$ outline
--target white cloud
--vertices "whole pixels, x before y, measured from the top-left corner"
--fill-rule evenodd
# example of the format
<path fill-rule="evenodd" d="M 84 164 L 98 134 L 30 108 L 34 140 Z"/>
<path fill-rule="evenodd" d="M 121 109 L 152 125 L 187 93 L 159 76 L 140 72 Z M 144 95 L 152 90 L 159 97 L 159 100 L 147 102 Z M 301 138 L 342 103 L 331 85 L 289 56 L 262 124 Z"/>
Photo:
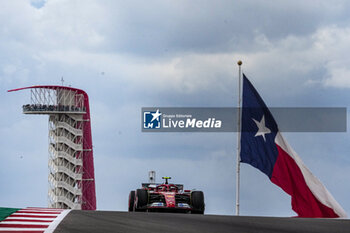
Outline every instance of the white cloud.
<path fill-rule="evenodd" d="M 108 2 L 104 4 L 94 1 L 83 4 L 78 1 L 60 1 L 52 0 L 46 2 L 45 6 L 37 10 L 27 5 L 21 5 L 16 0 L 12 3 L 1 3 L 6 10 L 3 16 L 3 22 L 9 22 L 3 25 L 3 37 L 8 38 L 18 38 L 15 43 L 11 40 L 5 40 L 10 45 L 3 48 L 7 53 L 15 51 L 17 59 L 3 64 L 4 79 L 12 74 L 19 76 L 11 67 L 22 71 L 22 79 L 26 76 L 37 76 L 33 71 L 34 67 L 39 72 L 45 71 L 45 67 L 58 62 L 65 66 L 73 66 L 111 74 L 116 77 L 134 82 L 139 82 L 143 86 L 155 85 L 160 88 L 171 87 L 178 91 L 191 93 L 197 90 L 205 90 L 212 87 L 215 82 L 224 89 L 228 82 L 228 77 L 236 75 L 235 61 L 242 58 L 244 62 L 243 70 L 268 84 L 275 83 L 276 77 L 287 86 L 293 86 L 292 82 L 302 84 L 317 83 L 317 79 L 322 81 L 326 86 L 345 87 L 349 86 L 345 75 L 338 75 L 343 71 L 347 71 L 349 61 L 346 56 L 348 49 L 347 40 L 349 36 L 349 29 L 345 27 L 325 26 L 313 32 L 300 35 L 289 34 L 276 40 L 272 35 L 258 27 L 254 29 L 252 35 L 244 34 L 250 42 L 249 47 L 240 45 L 233 33 L 224 47 L 228 50 L 207 51 L 204 46 L 202 51 L 197 51 L 190 48 L 181 52 L 171 53 L 164 57 L 165 53 L 153 58 L 138 56 L 143 54 L 142 48 L 138 51 L 132 50 L 128 51 L 117 48 L 128 36 L 127 40 L 142 41 L 137 35 L 132 36 L 129 32 L 139 29 L 140 25 L 151 26 L 150 22 L 156 22 L 167 28 L 168 24 L 162 24 L 160 17 L 165 16 L 165 12 L 148 15 L 141 6 L 134 9 L 135 4 L 127 4 L 120 2 Z M 337 12 L 342 12 L 342 3 L 329 5 L 321 2 L 311 5 L 320 11 Z M 183 13 L 189 22 L 195 22 L 202 30 L 204 26 L 203 18 L 207 16 L 205 11 L 199 11 L 200 16 L 190 16 Z M 169 43 L 173 40 L 169 31 L 162 31 L 158 27 L 156 41 L 161 37 Z M 263 11 L 273 12 L 279 8 L 285 8 L 285 4 L 277 5 L 270 9 L 260 3 L 256 6 Z M 309 73 L 321 69 L 325 69 L 327 73 L 310 81 Z M 174 12 L 165 4 L 160 4 L 158 9 L 167 10 L 176 20 L 180 16 Z M 185 36 L 187 31 L 178 26 L 187 24 L 181 19 L 176 26 Z M 223 43 L 220 39 L 227 36 L 219 32 L 215 43 Z M 315 13 L 313 8 L 308 5 L 302 12 L 298 7 L 301 15 L 309 10 Z M 175 9 L 190 7 L 186 5 L 175 4 Z M 213 11 L 217 14 L 224 9 L 216 6 Z M 22 14 L 16 14 L 13 6 L 17 6 Z M 176 49 L 177 45 L 168 44 L 168 49 Z M 144 46 L 155 46 L 150 41 Z M 197 40 L 200 44 L 200 39 L 194 36 L 191 40 Z M 225 80 L 214 81 L 219 77 Z M 164 19 L 163 22 L 170 22 L 169 19 Z M 30 63 L 30 67 L 21 67 Z M 232 29 L 238 32 L 236 26 Z M 140 13 L 137 17 L 135 11 Z M 260 26 L 260 21 L 255 23 Z M 250 52 L 253 47 L 255 52 Z M 120 8 L 118 4 L 125 7 Z"/>

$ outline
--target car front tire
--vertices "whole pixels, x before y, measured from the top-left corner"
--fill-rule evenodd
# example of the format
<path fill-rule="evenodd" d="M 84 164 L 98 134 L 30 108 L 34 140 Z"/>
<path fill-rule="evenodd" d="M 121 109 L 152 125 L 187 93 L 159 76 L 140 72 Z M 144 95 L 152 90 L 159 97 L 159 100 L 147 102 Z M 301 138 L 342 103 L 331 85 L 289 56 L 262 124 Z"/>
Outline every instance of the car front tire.
<path fill-rule="evenodd" d="M 128 210 L 129 212 L 133 212 L 134 211 L 135 197 L 135 191 L 131 191 L 129 195 L 128 206 Z"/>
<path fill-rule="evenodd" d="M 204 214 L 205 206 L 204 199 L 204 195 L 202 191 L 193 191 L 191 194 L 191 199 L 192 209 L 191 213 L 194 214 Z"/>
<path fill-rule="evenodd" d="M 148 202 L 148 191 L 144 189 L 137 189 L 136 192 L 136 206 L 135 211 L 145 211 L 147 210 L 143 207 L 147 206 Z"/>

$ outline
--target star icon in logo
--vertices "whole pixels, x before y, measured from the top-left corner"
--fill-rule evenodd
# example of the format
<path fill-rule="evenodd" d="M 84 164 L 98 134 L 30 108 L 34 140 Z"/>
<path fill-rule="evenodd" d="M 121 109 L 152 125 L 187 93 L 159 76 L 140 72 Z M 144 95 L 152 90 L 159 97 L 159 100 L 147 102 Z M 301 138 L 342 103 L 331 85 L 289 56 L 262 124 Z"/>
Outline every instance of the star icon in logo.
<path fill-rule="evenodd" d="M 157 109 L 156 113 L 151 113 L 153 117 L 152 118 L 151 122 L 153 122 L 155 120 L 159 121 L 159 116 L 160 116 L 163 114 L 159 112 L 159 109 Z"/>
<path fill-rule="evenodd" d="M 255 137 L 260 136 L 262 136 L 263 137 L 265 142 L 266 142 L 265 134 L 267 134 L 271 133 L 271 130 L 270 129 L 266 127 L 265 123 L 265 119 L 263 114 L 261 121 L 260 122 L 252 118 L 252 119 L 256 124 L 258 128 L 258 130 L 256 134 L 255 133 Z"/>

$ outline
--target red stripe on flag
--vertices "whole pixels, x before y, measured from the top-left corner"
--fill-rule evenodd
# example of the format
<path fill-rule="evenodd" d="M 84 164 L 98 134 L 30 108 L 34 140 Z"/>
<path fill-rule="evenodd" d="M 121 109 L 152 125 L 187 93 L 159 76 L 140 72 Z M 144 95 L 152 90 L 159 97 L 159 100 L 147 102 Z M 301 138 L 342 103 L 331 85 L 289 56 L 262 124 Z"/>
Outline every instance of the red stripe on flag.
<path fill-rule="evenodd" d="M 310 190 L 306 183 L 303 175 L 300 169 L 292 157 L 287 153 L 278 145 L 276 145 L 278 149 L 278 155 L 273 171 L 271 178 L 272 182 L 283 189 L 287 193 L 292 196 L 292 209 L 297 213 L 299 217 L 332 217 L 336 218 L 339 217 L 332 209 L 326 206 L 319 201 L 313 194 Z"/>

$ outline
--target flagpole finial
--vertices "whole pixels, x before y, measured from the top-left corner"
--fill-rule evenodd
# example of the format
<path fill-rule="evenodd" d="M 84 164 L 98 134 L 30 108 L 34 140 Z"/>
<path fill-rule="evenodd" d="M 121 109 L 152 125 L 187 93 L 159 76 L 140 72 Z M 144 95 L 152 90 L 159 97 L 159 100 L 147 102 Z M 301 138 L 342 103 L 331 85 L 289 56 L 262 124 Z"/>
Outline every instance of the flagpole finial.
<path fill-rule="evenodd" d="M 242 65 L 242 61 L 240 60 L 236 63 L 240 66 Z"/>

